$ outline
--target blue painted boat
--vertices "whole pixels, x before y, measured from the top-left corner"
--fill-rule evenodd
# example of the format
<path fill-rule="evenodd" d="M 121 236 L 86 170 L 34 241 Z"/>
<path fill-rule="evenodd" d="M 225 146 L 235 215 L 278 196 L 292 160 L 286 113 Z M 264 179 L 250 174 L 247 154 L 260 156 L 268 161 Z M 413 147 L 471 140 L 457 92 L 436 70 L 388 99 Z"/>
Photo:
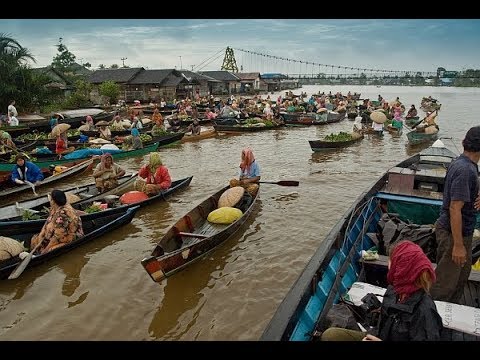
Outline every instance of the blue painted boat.
<path fill-rule="evenodd" d="M 324 330 L 329 326 L 328 321 L 340 299 L 346 295 L 352 287 L 360 282 L 381 286 L 386 284 L 388 256 L 380 255 L 379 259 L 371 262 L 362 261 L 361 250 L 367 251 L 376 245 L 370 235 L 379 232 L 378 223 L 384 214 L 397 213 L 403 221 L 410 221 L 418 225 L 433 224 L 438 217 L 443 197 L 443 186 L 446 168 L 457 155 L 446 148 L 441 141 L 437 141 L 429 148 L 403 161 L 383 174 L 370 189 L 359 196 L 320 244 L 315 253 L 281 303 L 262 335 L 261 340 L 278 341 L 309 341 L 318 340 Z M 460 330 L 449 329 L 442 334 L 446 341 L 459 338 L 465 340 L 480 339 L 475 336 Z M 472 271 L 467 287 L 479 292 L 480 272 Z M 475 297 L 464 295 L 465 308 L 479 312 Z M 479 251 L 474 247 L 474 259 L 479 257 Z"/>

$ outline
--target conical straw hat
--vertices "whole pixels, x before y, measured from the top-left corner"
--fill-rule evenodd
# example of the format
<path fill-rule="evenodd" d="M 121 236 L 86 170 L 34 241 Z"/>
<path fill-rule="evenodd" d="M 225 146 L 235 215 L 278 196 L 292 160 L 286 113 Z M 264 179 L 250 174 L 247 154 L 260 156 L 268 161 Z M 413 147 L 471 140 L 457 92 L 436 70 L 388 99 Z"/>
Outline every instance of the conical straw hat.
<path fill-rule="evenodd" d="M 383 112 L 379 111 L 373 111 L 370 115 L 371 120 L 376 123 L 379 124 L 384 124 L 387 119 L 386 115 Z"/>
<path fill-rule="evenodd" d="M 69 129 L 70 129 L 71 125 L 66 123 L 62 123 L 57 125 L 56 125 L 52 130 L 51 134 L 56 137 L 57 136 L 66 131 Z"/>

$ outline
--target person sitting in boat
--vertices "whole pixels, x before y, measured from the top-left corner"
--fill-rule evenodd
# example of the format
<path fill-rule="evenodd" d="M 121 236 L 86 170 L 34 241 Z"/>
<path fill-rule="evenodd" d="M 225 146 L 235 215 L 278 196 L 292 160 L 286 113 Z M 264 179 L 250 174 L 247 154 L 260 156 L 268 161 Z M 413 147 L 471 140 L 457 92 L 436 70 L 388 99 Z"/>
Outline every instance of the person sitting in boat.
<path fill-rule="evenodd" d="M 163 124 L 164 120 L 162 115 L 157 107 L 156 107 L 153 112 L 151 119 L 154 124 L 162 124 L 163 127 Z"/>
<path fill-rule="evenodd" d="M 133 120 L 132 125 L 131 123 L 130 129 L 135 129 L 133 128 L 139 129 L 143 129 L 143 124 L 141 120 L 138 117 L 134 117 Z"/>
<path fill-rule="evenodd" d="M 135 128 L 131 130 L 131 134 L 130 135 L 125 137 L 124 140 L 124 145 L 123 149 L 129 151 L 129 150 L 133 150 L 142 149 L 143 147 L 143 143 L 140 137 L 140 133 L 139 133 L 138 129 Z"/>
<path fill-rule="evenodd" d="M 365 127 L 363 123 L 362 122 L 363 119 L 361 115 L 357 115 L 355 118 L 353 125 L 353 132 L 363 133 L 365 129 Z"/>
<path fill-rule="evenodd" d="M 112 134 L 111 136 L 111 131 L 109 127 L 107 122 L 102 120 L 103 121 L 100 121 L 96 124 L 98 128 L 99 134 L 99 138 L 101 138 L 107 140 L 111 140 Z"/>
<path fill-rule="evenodd" d="M 217 116 L 218 114 L 210 110 L 212 109 L 208 108 L 207 108 L 205 112 L 205 117 L 210 120 L 214 120 Z"/>
<path fill-rule="evenodd" d="M 242 150 L 239 174 L 239 179 L 230 179 L 230 187 L 241 186 L 254 197 L 260 187 L 258 183 L 260 180 L 260 167 L 256 161 L 252 150 L 247 147 Z"/>
<path fill-rule="evenodd" d="M 192 123 L 187 128 L 187 132 L 191 131 L 191 134 L 194 135 L 200 135 L 201 130 L 201 126 L 199 120 L 196 118 L 194 118 Z"/>
<path fill-rule="evenodd" d="M 44 176 L 40 168 L 35 164 L 27 160 L 23 154 L 16 154 L 16 164 L 12 171 L 11 175 L 11 179 L 15 184 L 22 185 L 26 184 L 27 181 L 36 185 L 40 184 L 44 177 Z"/>
<path fill-rule="evenodd" d="M 12 139 L 10 134 L 6 131 L 0 130 L 0 152 L 3 153 L 7 152 L 7 150 L 15 150 L 16 146 Z"/>
<path fill-rule="evenodd" d="M 434 301 L 429 293 L 432 286 L 436 279 L 435 272 L 430 261 L 423 251 L 421 247 L 409 240 L 403 240 L 396 243 L 393 247 L 388 264 L 387 280 L 389 284 L 382 300 L 376 336 L 365 332 L 334 327 L 328 328 L 321 336 L 321 341 L 382 341 L 436 341 L 440 339 L 443 328 L 442 319 L 438 312 Z"/>
<path fill-rule="evenodd" d="M 395 114 L 391 124 L 391 126 L 397 130 L 399 132 L 402 130 L 403 126 L 403 121 L 400 114 L 401 113 L 395 112 Z"/>
<path fill-rule="evenodd" d="M 68 138 L 67 131 L 63 131 L 57 135 L 56 144 L 56 151 L 55 149 L 56 154 L 60 155 L 64 154 L 69 151 L 68 146 Z"/>
<path fill-rule="evenodd" d="M 414 104 L 412 104 L 410 110 L 409 108 L 408 112 L 406 116 L 406 120 L 407 119 L 413 118 L 417 116 L 417 109 L 416 109 Z"/>
<path fill-rule="evenodd" d="M 17 117 L 15 116 L 13 112 L 9 112 L 9 116 L 8 123 L 9 126 L 19 126 L 19 121 Z"/>
<path fill-rule="evenodd" d="M 174 132 L 178 132 L 180 130 L 182 123 L 181 119 L 178 118 L 177 114 L 173 115 L 172 116 L 169 120 L 170 128 L 170 130 Z"/>
<path fill-rule="evenodd" d="M 125 128 L 122 120 L 120 116 L 118 115 L 116 115 L 113 119 L 113 120 L 110 126 L 109 126 L 111 131 L 121 131 L 125 130 Z"/>
<path fill-rule="evenodd" d="M 54 190 L 48 195 L 50 203 L 50 210 L 49 215 L 39 234 L 34 235 L 31 240 L 30 248 L 32 249 L 40 244 L 36 251 L 36 254 L 43 254 L 72 242 L 84 236 L 82 221 L 76 211 L 67 201 L 66 194 L 60 190 Z"/>
<path fill-rule="evenodd" d="M 97 188 L 99 192 L 103 192 L 115 188 L 118 184 L 118 179 L 125 175 L 125 170 L 118 165 L 119 164 L 114 163 L 112 155 L 109 153 L 105 153 L 101 158 L 101 160 L 94 170 L 93 175 L 95 182 Z"/>
<path fill-rule="evenodd" d="M 171 179 L 168 168 L 162 163 L 161 157 L 159 152 L 151 152 L 150 154 L 149 163 L 142 166 L 138 173 L 139 179 L 137 179 L 134 186 L 135 190 L 144 192 L 150 196 L 157 195 L 162 191 L 170 188 L 172 182 Z"/>

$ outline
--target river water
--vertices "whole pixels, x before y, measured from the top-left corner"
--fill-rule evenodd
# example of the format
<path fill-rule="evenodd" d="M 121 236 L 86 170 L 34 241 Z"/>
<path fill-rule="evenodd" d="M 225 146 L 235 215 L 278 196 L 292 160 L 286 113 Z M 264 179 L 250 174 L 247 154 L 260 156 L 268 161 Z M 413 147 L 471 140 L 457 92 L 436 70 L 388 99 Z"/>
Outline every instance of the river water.
<path fill-rule="evenodd" d="M 313 153 L 308 142 L 334 132 L 351 130 L 352 122 L 346 120 L 332 125 L 282 129 L 248 134 L 224 136 L 162 148 L 160 151 L 173 179 L 194 175 L 190 187 L 170 197 L 167 201 L 141 209 L 131 223 L 79 248 L 39 266 L 27 270 L 16 280 L 0 281 L 0 340 L 257 340 L 285 295 L 325 236 L 359 194 L 366 189 L 385 171 L 396 163 L 423 148 L 408 148 L 406 136 L 394 137 L 387 133 L 383 138 L 368 137 L 352 147 L 326 153 Z M 299 180 L 299 187 L 283 187 L 276 185 L 262 185 L 260 194 L 251 217 L 238 233 L 202 259 L 161 283 L 153 283 L 139 261 L 151 252 L 158 240 L 175 221 L 237 174 L 241 148 L 251 146 L 261 169 L 262 181 Z M 361 97 L 376 100 L 379 93 L 389 101 L 399 96 L 407 109 L 414 103 L 419 110 L 421 98 L 430 95 L 438 99 L 442 106 L 437 122 L 440 128 L 440 136 L 453 138 L 443 140 L 454 152 L 462 151 L 461 141 L 469 127 L 480 124 L 475 106 L 480 94 L 479 88 L 368 86 L 312 86 L 293 91 L 306 91 L 308 95 L 322 91 L 361 92 Z M 128 170 L 137 170 L 143 159 L 123 159 L 118 163 Z M 89 183 L 92 179 L 76 178 L 75 183 Z M 59 187 L 72 187 L 72 180 Z M 278 93 L 270 95 L 275 100 Z"/>

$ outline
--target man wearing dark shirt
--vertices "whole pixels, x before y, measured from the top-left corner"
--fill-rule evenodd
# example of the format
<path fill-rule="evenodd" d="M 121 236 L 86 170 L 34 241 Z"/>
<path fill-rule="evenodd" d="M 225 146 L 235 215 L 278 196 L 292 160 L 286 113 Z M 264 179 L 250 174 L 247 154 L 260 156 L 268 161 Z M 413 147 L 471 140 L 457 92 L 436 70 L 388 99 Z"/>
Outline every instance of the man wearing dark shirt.
<path fill-rule="evenodd" d="M 480 126 L 475 126 L 468 131 L 463 142 L 464 152 L 449 165 L 445 179 L 443 202 L 439 217 L 436 223 L 437 255 L 436 281 L 431 290 L 432 297 L 436 300 L 458 303 L 462 295 L 471 270 L 472 260 L 472 240 L 476 218 L 476 214 L 480 207 L 478 168 L 478 163 L 480 159 Z"/>

